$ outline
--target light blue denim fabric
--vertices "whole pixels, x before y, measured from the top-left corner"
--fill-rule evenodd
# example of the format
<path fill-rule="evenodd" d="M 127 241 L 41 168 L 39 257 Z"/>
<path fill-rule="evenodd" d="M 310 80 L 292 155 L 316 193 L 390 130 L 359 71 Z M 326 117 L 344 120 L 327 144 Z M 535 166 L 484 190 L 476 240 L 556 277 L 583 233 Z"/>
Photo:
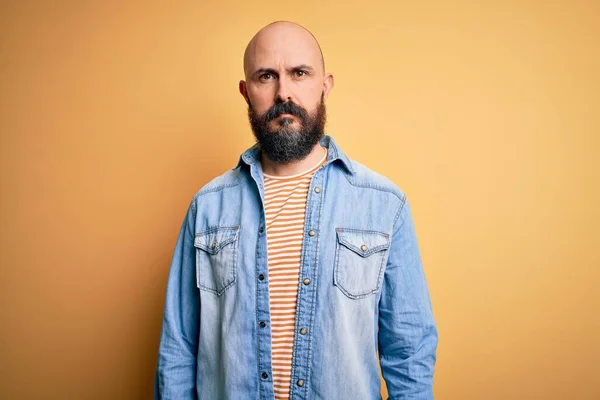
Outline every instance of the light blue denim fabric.
<path fill-rule="evenodd" d="M 431 399 L 437 342 L 437 332 L 408 201 L 404 193 L 389 180 L 346 156 L 327 134 L 320 143 L 329 149 L 327 162 L 313 175 L 308 194 L 296 315 L 296 332 L 305 327 L 307 334 L 295 334 L 290 399 L 357 400 L 381 399 L 377 351 L 390 399 Z M 169 274 L 155 382 L 155 399 L 245 400 L 274 398 L 271 370 L 271 341 L 263 177 L 257 145 L 242 154 L 236 167 L 208 183 L 193 198 L 180 231 Z"/>

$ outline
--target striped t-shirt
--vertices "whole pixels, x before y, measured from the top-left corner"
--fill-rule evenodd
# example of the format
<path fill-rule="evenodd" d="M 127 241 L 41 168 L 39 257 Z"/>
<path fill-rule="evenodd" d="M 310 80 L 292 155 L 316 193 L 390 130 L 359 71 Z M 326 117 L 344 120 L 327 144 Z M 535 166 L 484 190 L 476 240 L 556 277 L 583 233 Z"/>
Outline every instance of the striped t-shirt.
<path fill-rule="evenodd" d="M 328 149 L 324 148 L 324 156 L 317 164 L 305 172 L 288 176 L 275 176 L 264 174 L 264 194 L 267 234 L 268 266 L 272 343 L 272 369 L 275 399 L 288 399 L 290 391 L 292 354 L 295 326 L 296 304 L 300 270 L 301 252 L 303 237 L 306 202 L 311 179 L 315 172 L 326 161 Z"/>

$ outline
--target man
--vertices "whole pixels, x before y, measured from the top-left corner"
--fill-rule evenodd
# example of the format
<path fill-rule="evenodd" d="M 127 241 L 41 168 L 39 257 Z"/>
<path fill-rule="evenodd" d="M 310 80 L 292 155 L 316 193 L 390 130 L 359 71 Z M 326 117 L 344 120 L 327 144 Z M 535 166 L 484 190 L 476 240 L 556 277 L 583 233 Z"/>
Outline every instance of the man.
<path fill-rule="evenodd" d="M 236 167 L 205 185 L 193 198 L 181 229 L 169 274 L 155 388 L 155 398 L 216 400 L 233 399 L 380 399 L 379 360 L 391 399 L 433 399 L 432 386 L 437 334 L 409 206 L 404 193 L 388 179 L 349 159 L 328 135 L 324 135 L 325 101 L 334 85 L 333 76 L 327 72 L 317 40 L 304 28 L 289 22 L 276 22 L 260 30 L 248 45 L 244 57 L 245 80 L 238 87 L 248 105 L 249 120 L 258 143 L 242 154 Z"/>

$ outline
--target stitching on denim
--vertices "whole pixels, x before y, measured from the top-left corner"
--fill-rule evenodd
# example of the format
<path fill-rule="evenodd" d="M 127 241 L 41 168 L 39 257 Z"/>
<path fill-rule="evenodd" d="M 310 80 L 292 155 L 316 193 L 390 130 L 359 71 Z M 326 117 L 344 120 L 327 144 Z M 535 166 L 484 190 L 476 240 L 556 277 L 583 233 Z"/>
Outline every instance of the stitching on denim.
<path fill-rule="evenodd" d="M 338 242 L 344 245 L 348 248 L 356 253 L 360 256 L 364 258 L 382 250 L 390 248 L 389 234 L 382 232 L 371 230 L 366 230 L 350 228 L 336 228 Z M 344 233 L 342 232 L 361 233 L 382 236 L 387 239 L 385 244 L 381 244 L 377 246 L 371 248 L 364 252 L 357 246 L 349 241 L 341 237 L 339 233 Z"/>
<path fill-rule="evenodd" d="M 234 230 L 237 235 L 237 231 L 239 231 L 240 226 L 238 225 L 234 225 L 236 226 L 210 226 L 202 232 L 198 232 L 194 235 L 197 237 L 204 236 L 211 233 L 216 232 L 220 230 Z"/>
<path fill-rule="evenodd" d="M 382 285 L 383 277 L 385 270 L 385 265 L 384 261 L 386 260 L 386 255 L 390 256 L 389 255 L 389 252 L 384 252 L 386 253 L 382 253 L 379 269 L 379 273 L 377 282 L 376 287 L 373 293 L 376 293 L 381 289 Z"/>
<path fill-rule="evenodd" d="M 194 230 L 190 227 L 190 223 L 193 218 L 194 225 L 197 217 L 196 206 L 196 202 L 197 196 L 195 195 L 192 200 L 188 208 L 192 213 L 192 218 L 189 218 L 189 210 L 187 215 L 186 213 L 186 229 L 189 236 L 193 236 L 193 232 Z"/>
<path fill-rule="evenodd" d="M 257 239 L 255 250 L 255 269 L 254 267 L 255 277 L 254 281 L 255 283 L 255 312 L 256 326 L 258 326 L 259 321 L 258 306 L 259 296 L 258 269 L 258 258 L 260 241 Z M 259 328 L 256 337 L 259 344 L 257 347 L 257 370 L 258 394 L 259 398 L 262 398 L 262 385 L 260 365 L 262 360 L 260 345 L 261 340 L 259 340 L 261 330 Z M 263 193 L 258 189 L 260 204 L 262 207 L 262 217 L 266 216 L 265 207 L 264 209 Z M 269 325 L 268 323 L 269 335 L 271 338 L 272 316 L 268 307 Z M 266 218 L 265 221 L 264 227 L 265 237 L 265 245 L 268 246 L 266 224 Z M 269 286 L 270 278 L 265 282 L 267 294 L 269 292 Z M 274 391 L 273 380 L 270 386 L 271 390 L 267 389 L 267 392 Z M 272 358 L 269 365 L 272 379 Z M 268 277 L 268 254 L 267 256 L 267 279 Z M 272 351 L 272 340 L 269 339 L 271 347 L 270 351 Z M 262 222 L 259 222 L 259 227 L 260 225 Z"/>
<path fill-rule="evenodd" d="M 369 296 L 377 292 L 380 285 L 384 269 L 383 264 L 386 252 L 381 251 L 390 248 L 389 234 L 382 232 L 371 230 L 364 230 L 352 228 L 336 228 L 336 232 L 342 232 L 346 231 L 351 232 L 356 232 L 381 235 L 388 239 L 387 244 L 374 247 L 366 254 L 364 256 L 356 251 L 356 246 L 341 238 L 337 235 L 338 240 L 336 246 L 336 250 L 334 260 L 335 264 L 334 271 L 334 284 L 348 297 L 352 299 L 361 299 Z M 343 245 L 354 253 L 363 258 L 370 256 L 378 252 L 381 252 L 379 266 L 379 270 L 375 288 L 364 293 L 354 294 L 350 293 L 341 283 L 339 277 L 340 272 L 339 261 L 340 245 Z"/>
<path fill-rule="evenodd" d="M 226 230 L 234 230 L 234 234 L 232 238 L 227 239 L 225 244 L 221 243 L 217 252 L 213 253 L 204 248 L 204 246 L 197 246 L 194 242 L 194 246 L 196 249 L 196 264 L 197 284 L 198 288 L 202 289 L 220 296 L 237 281 L 236 277 L 238 242 L 239 235 L 238 237 L 239 226 L 235 226 L 233 227 L 212 227 L 200 233 L 196 233 L 196 238 L 198 238 L 216 232 Z M 215 283 L 216 288 L 212 288 L 200 283 L 199 268 L 200 263 L 198 254 L 198 251 L 203 251 L 211 256 L 216 256 L 222 248 L 231 243 L 235 243 L 232 250 L 233 254 L 232 266 L 233 272 L 233 277 L 231 281 L 219 290 L 218 283 Z"/>
<path fill-rule="evenodd" d="M 315 311 L 316 305 L 317 288 L 319 271 L 317 269 L 319 265 L 319 250 L 321 234 L 317 235 L 315 258 L 315 273 L 313 277 L 312 304 L 310 315 L 309 328 L 311 330 L 307 339 L 307 363 L 306 367 L 307 375 L 305 381 L 305 385 L 304 392 L 305 398 L 308 398 L 308 389 L 311 382 L 309 378 L 310 372 L 310 365 L 312 358 L 312 340 L 314 332 Z M 311 179 L 311 187 L 312 185 L 312 180 L 322 169 L 323 178 L 323 182 L 321 186 L 324 188 L 327 186 L 330 168 L 327 167 L 326 163 L 317 170 Z M 322 220 L 322 212 L 325 201 L 325 197 L 329 191 L 323 191 L 319 198 L 320 199 L 319 210 L 317 217 L 319 222 L 319 227 L 321 226 Z M 311 195 L 315 191 L 310 191 Z"/>
<path fill-rule="evenodd" d="M 385 187 L 379 185 L 365 184 L 359 184 L 359 183 L 352 180 L 350 178 L 347 174 L 343 174 L 347 181 L 353 186 L 363 188 L 367 188 L 390 193 L 396 196 L 400 200 L 402 201 L 404 196 L 396 192 L 398 191 L 391 188 Z"/>
<path fill-rule="evenodd" d="M 357 294 L 352 294 L 342 285 L 337 276 L 334 277 L 338 284 L 335 285 L 350 299 L 360 299 L 371 296 L 372 294 L 377 293 L 380 283 L 380 277 L 382 274 L 383 268 L 383 261 L 385 257 L 385 252 L 381 252 L 379 269 L 378 278 L 376 285 L 374 289 L 370 289 L 366 292 Z M 336 276 L 339 272 L 339 242 L 336 248 L 336 256 L 335 260 L 336 264 Z"/>
<path fill-rule="evenodd" d="M 200 289 L 201 286 L 199 278 L 200 273 L 199 268 L 200 261 L 199 258 L 199 253 L 197 249 L 195 251 L 196 265 L 195 267 L 197 288 Z"/>
<path fill-rule="evenodd" d="M 258 304 L 259 294 L 259 285 L 257 280 L 258 264 L 258 251 L 260 243 L 258 237 L 257 239 L 255 250 L 255 269 L 254 267 L 255 277 L 254 281 L 255 283 L 255 306 L 254 304 L 255 312 L 255 323 L 256 321 L 255 331 L 259 324 Z M 258 397 L 261 398 L 261 382 L 260 378 L 261 374 L 260 367 L 261 362 L 260 339 L 260 329 L 258 329 L 256 337 L 257 343 L 256 349 L 257 355 L 257 379 Z M 271 321 L 269 321 L 270 326 Z"/>
<path fill-rule="evenodd" d="M 407 199 L 406 195 L 404 195 L 401 203 L 394 219 L 393 227 L 392 232 L 394 232 L 396 223 L 401 213 L 404 208 L 405 204 L 407 203 Z M 403 219 L 402 224 L 403 224 L 405 219 Z M 398 229 L 400 228 L 399 226 Z"/>
<path fill-rule="evenodd" d="M 367 230 L 356 228 L 343 228 L 339 227 L 341 228 L 336 228 L 336 231 L 347 232 L 367 233 L 370 234 L 378 234 L 383 236 L 387 238 L 389 238 L 389 234 L 388 234 L 384 232 L 373 230 Z"/>
<path fill-rule="evenodd" d="M 206 194 L 220 191 L 226 188 L 234 187 L 239 185 L 239 177 L 236 177 L 236 182 L 225 183 L 214 187 L 205 187 L 199 190 L 200 191 L 196 194 L 198 198 Z M 206 184 L 209 185 L 211 184 Z"/>
<path fill-rule="evenodd" d="M 378 252 L 389 248 L 389 244 L 381 245 L 373 247 L 364 252 L 363 252 L 353 244 L 348 241 L 343 239 L 339 239 L 338 242 L 343 245 L 351 251 L 363 258 L 367 258 L 373 254 Z"/>

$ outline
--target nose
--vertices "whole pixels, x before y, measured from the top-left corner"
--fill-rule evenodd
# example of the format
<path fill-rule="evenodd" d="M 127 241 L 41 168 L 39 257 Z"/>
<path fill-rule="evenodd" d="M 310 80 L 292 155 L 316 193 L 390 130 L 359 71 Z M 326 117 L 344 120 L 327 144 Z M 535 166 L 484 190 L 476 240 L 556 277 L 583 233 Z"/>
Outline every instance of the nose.
<path fill-rule="evenodd" d="M 285 102 L 292 99 L 291 91 L 290 90 L 290 86 L 286 79 L 282 77 L 278 81 L 278 86 L 276 94 L 276 100 L 278 100 L 282 102 Z"/>

